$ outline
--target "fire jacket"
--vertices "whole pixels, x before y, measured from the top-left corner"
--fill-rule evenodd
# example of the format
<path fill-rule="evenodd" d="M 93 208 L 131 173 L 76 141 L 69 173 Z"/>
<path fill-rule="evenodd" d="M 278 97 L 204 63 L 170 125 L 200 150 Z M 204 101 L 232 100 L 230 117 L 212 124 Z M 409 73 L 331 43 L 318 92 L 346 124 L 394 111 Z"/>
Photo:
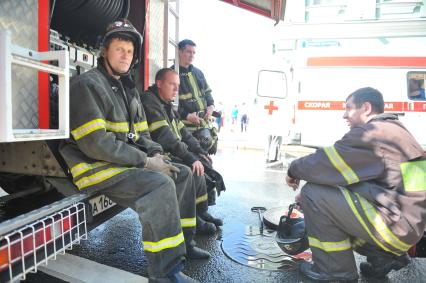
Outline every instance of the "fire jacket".
<path fill-rule="evenodd" d="M 406 243 L 413 244 L 422 236 L 426 225 L 426 160 L 423 150 L 413 137 L 397 119 L 396 115 L 382 114 L 377 116 L 364 125 L 353 128 L 331 147 L 320 149 L 314 153 L 296 160 L 291 163 L 288 170 L 288 175 L 293 178 L 304 180 L 308 182 L 345 188 L 366 199 L 370 203 L 362 203 L 363 207 L 370 207 L 375 209 L 365 209 L 367 216 L 378 231 L 383 231 L 389 228 L 396 235 L 404 239 Z M 349 198 L 345 196 L 350 206 L 355 207 Z M 406 250 L 408 245 L 402 245 L 401 250 Z M 356 216 L 360 215 L 353 209 Z M 378 213 L 381 217 L 376 217 Z"/>
<path fill-rule="evenodd" d="M 201 147 L 199 143 L 186 128 L 184 124 L 180 120 L 177 112 L 173 108 L 172 103 L 163 101 L 158 95 L 158 88 L 154 85 L 141 95 L 142 104 L 145 109 L 149 128 L 150 136 L 163 147 L 164 151 L 168 152 L 177 157 L 183 160 L 184 163 L 190 166 L 196 161 L 200 159 L 198 154 L 208 155 Z"/>
<path fill-rule="evenodd" d="M 182 119 L 186 122 L 186 118 L 188 114 L 195 112 L 201 112 L 202 115 L 208 106 L 214 105 L 214 100 L 211 93 L 211 90 L 206 80 L 202 71 L 192 65 L 187 68 L 180 66 L 179 69 L 180 82 L 179 93 L 179 106 L 178 111 Z"/>
<path fill-rule="evenodd" d="M 70 83 L 70 124 L 71 134 L 70 138 L 60 146 L 60 151 L 70 169 L 75 184 L 80 190 L 89 188 L 96 190 L 110 186 L 127 177 L 132 169 L 136 167 L 144 167 L 147 157 L 162 152 L 161 146 L 151 140 L 145 114 L 137 91 L 130 79 L 126 77 L 117 80 L 108 74 L 101 62 L 98 67 L 73 78 Z"/>

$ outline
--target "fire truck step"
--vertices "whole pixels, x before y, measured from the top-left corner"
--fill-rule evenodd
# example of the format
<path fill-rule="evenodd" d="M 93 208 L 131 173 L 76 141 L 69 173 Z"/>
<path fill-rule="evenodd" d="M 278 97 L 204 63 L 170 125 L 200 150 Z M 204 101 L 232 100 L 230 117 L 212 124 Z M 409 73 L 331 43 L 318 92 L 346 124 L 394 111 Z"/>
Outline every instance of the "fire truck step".
<path fill-rule="evenodd" d="M 69 254 L 58 255 L 56 260 L 49 261 L 48 266 L 39 266 L 39 270 L 49 275 L 71 283 L 97 283 L 101 282 L 106 283 L 141 283 L 148 282 L 147 278 L 122 270 L 95 262 L 84 258 Z"/>

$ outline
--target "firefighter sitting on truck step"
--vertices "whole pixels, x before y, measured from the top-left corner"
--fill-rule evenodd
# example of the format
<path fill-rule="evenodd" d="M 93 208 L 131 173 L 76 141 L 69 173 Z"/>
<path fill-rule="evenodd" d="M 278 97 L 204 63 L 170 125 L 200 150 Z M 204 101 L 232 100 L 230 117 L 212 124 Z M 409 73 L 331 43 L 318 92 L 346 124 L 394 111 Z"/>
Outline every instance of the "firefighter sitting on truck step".
<path fill-rule="evenodd" d="M 177 162 L 190 166 L 194 176 L 194 181 L 197 185 L 197 233 L 202 234 L 210 234 L 216 232 L 216 226 L 223 226 L 222 220 L 214 217 L 208 213 L 208 199 L 206 182 L 206 178 L 212 178 L 208 174 L 212 175 L 213 171 L 211 158 L 208 154 L 186 128 L 179 118 L 178 114 L 173 108 L 172 102 L 178 94 L 179 86 L 179 75 L 174 69 L 165 68 L 158 71 L 155 77 L 155 84 L 148 88 L 148 90 L 141 95 L 141 100 L 146 112 L 151 138 L 160 144 L 166 152 L 170 153 L 172 158 Z"/>
<path fill-rule="evenodd" d="M 160 145 L 152 141 L 150 137 L 144 111 L 137 91 L 129 73 L 139 62 L 142 43 L 142 37 L 128 20 L 120 20 L 109 25 L 103 38 L 102 49 L 98 62 L 98 67 L 72 79 L 70 85 L 70 118 L 71 138 L 61 145 L 60 151 L 66 162 L 73 177 L 74 184 L 82 191 L 100 191 L 119 205 L 131 208 L 138 213 L 142 228 L 142 236 L 145 253 L 147 257 L 150 282 L 197 282 L 181 272 L 185 255 L 191 258 L 209 257 L 208 253 L 194 246 L 193 238 L 195 231 L 195 187 L 193 183 L 191 170 L 185 166 L 168 162 Z"/>
<path fill-rule="evenodd" d="M 313 263 L 302 262 L 299 270 L 310 279 L 321 281 L 356 281 L 358 276 L 353 250 L 367 257 L 367 261 L 360 264 L 361 274 L 366 277 L 384 277 L 392 270 L 399 270 L 410 262 L 406 251 L 420 240 L 426 228 L 426 158 L 422 148 L 394 114 L 384 114 L 384 103 L 382 95 L 378 90 L 368 87 L 359 89 L 348 96 L 343 117 L 351 129 L 332 146 L 320 149 L 312 154 L 295 160 L 290 164 L 285 182 L 296 191 L 300 179 L 307 182 L 296 199 L 300 202 L 304 213 L 307 235 L 313 256 Z"/>
<path fill-rule="evenodd" d="M 179 89 L 179 101 L 178 112 L 183 122 L 187 128 L 194 136 L 198 136 L 198 132 L 204 129 L 209 130 L 212 140 L 206 149 L 211 154 L 216 154 L 218 138 L 216 129 L 210 125 L 209 120 L 212 116 L 214 112 L 214 100 L 212 95 L 212 91 L 208 84 L 202 71 L 198 68 L 194 67 L 192 63 L 195 57 L 196 49 L 196 45 L 192 40 L 184 39 L 178 45 L 180 86 Z M 173 65 L 170 69 L 176 69 Z"/>

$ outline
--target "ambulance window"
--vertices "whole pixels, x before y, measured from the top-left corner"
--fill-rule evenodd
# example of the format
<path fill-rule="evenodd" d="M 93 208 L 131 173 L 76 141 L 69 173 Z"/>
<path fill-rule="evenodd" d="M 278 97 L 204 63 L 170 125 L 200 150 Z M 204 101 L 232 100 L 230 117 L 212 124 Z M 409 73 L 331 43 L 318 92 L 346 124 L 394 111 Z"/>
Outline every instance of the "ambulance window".
<path fill-rule="evenodd" d="M 426 72 L 409 72 L 407 76 L 408 80 L 407 82 L 407 86 L 408 98 L 411 100 L 419 100 L 424 101 L 426 100 L 425 93 L 425 86 Z"/>
<path fill-rule="evenodd" d="M 284 72 L 267 70 L 261 70 L 258 76 L 257 95 L 264 97 L 285 98 L 287 95 L 287 81 L 286 76 Z"/>

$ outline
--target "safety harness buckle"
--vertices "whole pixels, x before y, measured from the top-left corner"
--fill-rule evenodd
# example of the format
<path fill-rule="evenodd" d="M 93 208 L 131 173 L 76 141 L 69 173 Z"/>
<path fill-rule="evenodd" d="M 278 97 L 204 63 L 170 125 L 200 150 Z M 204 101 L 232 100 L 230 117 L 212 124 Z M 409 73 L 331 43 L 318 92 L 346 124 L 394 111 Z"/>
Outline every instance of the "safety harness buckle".
<path fill-rule="evenodd" d="M 130 132 L 128 133 L 127 134 L 127 138 L 130 140 L 135 141 L 136 137 L 136 134 Z"/>

